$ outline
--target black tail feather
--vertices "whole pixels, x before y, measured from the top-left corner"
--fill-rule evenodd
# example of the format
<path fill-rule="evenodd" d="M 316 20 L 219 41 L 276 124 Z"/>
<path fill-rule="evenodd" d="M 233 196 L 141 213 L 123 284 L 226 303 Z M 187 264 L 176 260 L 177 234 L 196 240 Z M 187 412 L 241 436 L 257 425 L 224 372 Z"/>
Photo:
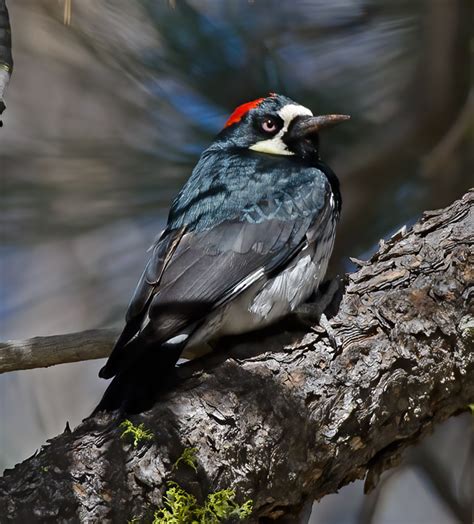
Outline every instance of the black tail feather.
<path fill-rule="evenodd" d="M 128 322 L 114 346 L 113 350 L 106 363 L 99 372 L 99 377 L 107 379 L 111 378 L 117 374 L 120 369 L 126 365 L 127 360 L 132 360 L 137 358 L 136 352 L 141 352 L 144 348 L 144 344 L 138 337 L 133 338 L 139 328 L 138 322 L 133 320 Z"/>
<path fill-rule="evenodd" d="M 159 394 L 164 392 L 176 382 L 176 364 L 180 356 L 183 346 L 179 344 L 166 344 L 160 347 L 152 347 L 142 348 L 140 356 L 117 374 L 109 385 L 101 400 L 91 415 L 95 414 L 100 411 L 114 411 L 119 410 L 124 413 L 139 413 L 151 408 L 155 402 Z"/>

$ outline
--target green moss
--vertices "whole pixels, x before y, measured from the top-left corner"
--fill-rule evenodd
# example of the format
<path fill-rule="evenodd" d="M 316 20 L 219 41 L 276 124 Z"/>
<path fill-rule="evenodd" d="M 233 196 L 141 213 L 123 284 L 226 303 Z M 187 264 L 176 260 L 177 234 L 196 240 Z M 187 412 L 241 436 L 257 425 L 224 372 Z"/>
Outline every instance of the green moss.
<path fill-rule="evenodd" d="M 152 524 L 220 524 L 228 521 L 228 519 L 243 520 L 251 515 L 253 508 L 253 501 L 249 500 L 240 505 L 235 501 L 236 495 L 233 489 L 225 489 L 209 494 L 202 505 L 198 503 L 196 497 L 184 489 L 175 482 L 169 482 L 167 490 L 163 497 L 164 507 L 153 512 Z M 152 434 L 144 429 L 142 424 L 137 427 L 127 420 L 120 425 L 125 428 L 122 437 L 128 434 L 133 436 L 135 446 L 143 438 L 152 438 Z M 197 448 L 185 448 L 180 456 L 173 465 L 172 470 L 177 469 L 181 463 L 191 468 L 197 473 L 197 460 L 196 456 Z M 128 524 L 135 524 L 139 522 L 150 522 L 148 518 L 134 517 Z"/>
<path fill-rule="evenodd" d="M 474 415 L 474 403 L 472 403 L 467 406 L 470 408 L 472 415 Z"/>
<path fill-rule="evenodd" d="M 240 506 L 235 500 L 235 494 L 234 490 L 230 489 L 221 490 L 208 495 L 203 505 L 199 505 L 196 498 L 191 494 L 187 492 L 177 484 L 172 481 L 169 486 L 164 497 L 165 507 L 155 512 L 152 524 L 218 524 L 232 517 L 242 520 L 250 516 L 252 509 L 252 501 L 250 500 Z"/>
<path fill-rule="evenodd" d="M 212 517 L 214 516 L 218 518 L 215 522 L 220 522 L 222 519 L 226 519 L 232 517 L 236 517 L 242 520 L 250 516 L 253 508 L 253 504 L 251 500 L 246 501 L 243 505 L 238 505 L 235 501 L 235 492 L 231 489 L 224 489 L 208 495 L 203 510 L 203 517 L 208 513 Z M 207 520 L 203 520 L 203 522 L 208 522 Z"/>
<path fill-rule="evenodd" d="M 196 456 L 197 448 L 185 448 L 180 456 L 172 466 L 172 470 L 178 469 L 178 468 L 181 463 L 186 465 L 191 468 L 197 473 L 197 461 Z"/>
<path fill-rule="evenodd" d="M 462 339 L 473 340 L 474 338 L 474 317 L 470 316 L 471 315 L 466 315 L 460 320 L 459 325 L 459 329 Z"/>
<path fill-rule="evenodd" d="M 124 429 L 121 435 L 121 439 L 129 437 L 132 439 L 133 445 L 135 447 L 141 442 L 145 440 L 152 440 L 154 436 L 150 430 L 146 430 L 143 423 L 136 426 L 129 420 L 127 419 L 120 424 L 120 427 Z"/>

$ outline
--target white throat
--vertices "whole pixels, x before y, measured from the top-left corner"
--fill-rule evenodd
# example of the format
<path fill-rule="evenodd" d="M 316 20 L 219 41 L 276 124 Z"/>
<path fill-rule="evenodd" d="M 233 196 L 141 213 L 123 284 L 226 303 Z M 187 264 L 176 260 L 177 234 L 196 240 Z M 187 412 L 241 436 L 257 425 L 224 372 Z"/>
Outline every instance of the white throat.
<path fill-rule="evenodd" d="M 287 145 L 283 142 L 282 138 L 287 131 L 294 118 L 300 116 L 314 116 L 311 110 L 303 106 L 295 104 L 287 104 L 278 111 L 278 115 L 282 118 L 284 124 L 281 130 L 272 138 L 260 141 L 251 146 L 250 149 L 256 151 L 270 154 L 283 155 L 294 155 L 294 153 L 288 149 Z"/>

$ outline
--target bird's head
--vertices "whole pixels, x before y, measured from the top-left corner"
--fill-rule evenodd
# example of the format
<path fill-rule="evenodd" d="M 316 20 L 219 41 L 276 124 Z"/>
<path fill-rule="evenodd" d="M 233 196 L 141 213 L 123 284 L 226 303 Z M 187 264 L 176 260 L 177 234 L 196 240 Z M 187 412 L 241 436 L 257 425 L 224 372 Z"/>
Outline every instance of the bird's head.
<path fill-rule="evenodd" d="M 348 120 L 349 116 L 336 114 L 320 116 L 314 116 L 311 110 L 297 103 L 285 96 L 272 93 L 265 98 L 260 98 L 237 107 L 227 121 L 223 130 L 218 136 L 217 141 L 221 147 L 226 146 L 252 150 L 264 154 L 275 155 L 294 156 L 310 160 L 319 158 L 319 131 L 324 128 Z"/>

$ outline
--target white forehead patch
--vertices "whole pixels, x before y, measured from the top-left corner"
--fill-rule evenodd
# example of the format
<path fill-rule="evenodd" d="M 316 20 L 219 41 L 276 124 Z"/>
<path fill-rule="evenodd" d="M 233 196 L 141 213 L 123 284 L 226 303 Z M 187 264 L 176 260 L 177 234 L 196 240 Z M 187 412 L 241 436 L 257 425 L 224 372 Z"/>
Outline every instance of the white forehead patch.
<path fill-rule="evenodd" d="M 271 138 L 257 142 L 249 148 L 252 150 L 269 154 L 286 155 L 294 155 L 294 153 L 288 149 L 282 138 L 287 131 L 289 126 L 294 118 L 298 116 L 312 116 L 313 114 L 311 110 L 303 106 L 295 104 L 287 104 L 278 111 L 278 115 L 282 118 L 284 125 L 277 135 Z"/>
<path fill-rule="evenodd" d="M 295 104 L 289 104 L 284 106 L 278 111 L 278 115 L 282 118 L 285 124 L 284 127 L 288 128 L 289 125 L 294 118 L 298 116 L 314 116 L 311 110 L 303 106 Z"/>

